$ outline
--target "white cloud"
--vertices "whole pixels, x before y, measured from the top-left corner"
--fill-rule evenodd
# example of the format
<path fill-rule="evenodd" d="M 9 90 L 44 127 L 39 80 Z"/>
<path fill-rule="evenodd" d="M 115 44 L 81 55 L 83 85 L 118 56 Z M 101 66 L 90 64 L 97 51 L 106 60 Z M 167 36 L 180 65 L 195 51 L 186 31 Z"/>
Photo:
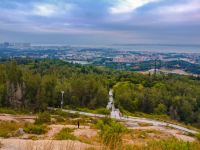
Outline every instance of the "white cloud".
<path fill-rule="evenodd" d="M 168 13 L 188 13 L 198 11 L 200 11 L 200 1 L 198 0 L 188 0 L 186 3 L 173 5 L 169 6 L 165 6 L 160 8 L 157 10 L 158 12 L 167 14 Z"/>
<path fill-rule="evenodd" d="M 134 11 L 134 10 L 150 3 L 159 1 L 161 0 L 118 0 L 118 3 L 114 6 L 110 8 L 110 12 L 113 14 L 128 13 Z"/>
<path fill-rule="evenodd" d="M 35 5 L 34 8 L 33 12 L 37 15 L 42 16 L 46 16 L 46 17 L 50 16 L 55 15 L 58 10 L 58 9 L 55 5 L 47 4 L 43 4 L 39 5 Z"/>
<path fill-rule="evenodd" d="M 74 5 L 70 4 L 65 4 L 61 3 L 55 4 L 47 4 L 49 3 L 45 4 L 47 3 L 41 4 L 42 3 L 38 3 L 34 5 L 33 8 L 32 14 L 40 16 L 49 17 L 54 16 L 59 14 L 59 15 L 63 14 L 68 13 L 72 10 L 73 7 L 74 9 Z"/>

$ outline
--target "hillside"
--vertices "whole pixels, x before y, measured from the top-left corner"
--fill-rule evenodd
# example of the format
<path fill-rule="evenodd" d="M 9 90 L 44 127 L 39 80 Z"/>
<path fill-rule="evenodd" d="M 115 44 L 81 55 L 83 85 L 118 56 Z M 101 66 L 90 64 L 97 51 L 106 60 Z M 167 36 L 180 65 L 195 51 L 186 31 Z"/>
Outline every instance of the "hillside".
<path fill-rule="evenodd" d="M 105 146 L 109 149 L 116 149 L 117 145 L 123 146 L 123 149 L 133 149 L 135 141 L 139 145 L 139 149 L 147 143 L 154 149 L 153 145 L 163 149 L 162 143 L 173 147 L 172 142 L 173 140 L 175 148 L 180 145 L 185 146 L 189 149 L 199 149 L 198 139 L 199 135 L 190 134 L 171 127 L 169 123 L 177 124 L 197 131 L 200 126 L 200 82 L 199 78 L 169 74 L 147 75 L 125 71 L 112 70 L 107 68 L 101 67 L 74 65 L 59 60 L 39 59 L 17 59 L 15 60 L 1 60 L 0 69 L 0 121 L 0 136 L 9 139 L 3 139 L 1 143 L 8 146 L 16 142 L 16 139 L 23 143 L 28 139 L 31 140 L 35 139 L 39 142 L 45 139 L 47 143 L 52 141 L 58 148 L 60 144 L 53 142 L 60 142 L 55 140 L 72 140 L 72 143 L 80 147 L 97 149 Z M 119 121 L 107 118 L 100 119 L 98 115 L 96 117 L 88 116 L 85 114 L 81 115 L 81 111 L 96 114 L 103 114 L 107 116 L 110 112 L 106 109 L 109 99 L 109 90 L 113 88 L 114 107 L 120 111 L 125 118 L 129 116 L 130 120 L 116 119 Z M 63 102 L 63 108 L 68 110 L 77 110 L 77 113 L 70 114 L 70 111 L 66 112 L 59 110 L 49 110 L 49 107 L 54 108 L 60 108 L 62 97 L 61 91 L 64 91 Z M 136 117 L 148 118 L 152 123 L 145 123 L 145 120 L 131 119 L 131 116 Z M 16 135 L 16 129 L 21 128 L 26 132 L 21 135 Z M 165 122 L 163 127 L 153 122 L 156 120 Z M 77 129 L 77 122 L 81 123 L 81 129 Z M 69 141 L 62 141 L 69 146 Z M 184 142 L 191 142 L 189 146 Z M 162 142 L 156 144 L 157 140 Z"/>

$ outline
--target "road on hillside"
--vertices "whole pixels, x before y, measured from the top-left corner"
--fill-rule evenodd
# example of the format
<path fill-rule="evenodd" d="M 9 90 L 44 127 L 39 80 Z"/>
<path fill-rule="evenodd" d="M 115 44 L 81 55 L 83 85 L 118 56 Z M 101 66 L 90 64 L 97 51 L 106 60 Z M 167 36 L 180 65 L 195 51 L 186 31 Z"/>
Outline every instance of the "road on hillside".
<path fill-rule="evenodd" d="M 143 118 L 139 117 L 123 116 L 121 114 L 118 108 L 117 110 L 114 105 L 113 91 L 111 88 L 109 91 L 109 100 L 107 105 L 107 109 L 111 110 L 110 117 L 114 119 L 116 119 L 120 121 L 128 122 L 141 123 L 145 123 L 152 124 L 154 126 L 161 126 L 165 127 L 166 126 L 171 127 L 178 130 L 189 133 L 195 134 L 199 133 L 197 131 L 183 127 L 182 126 L 169 123 L 163 122 L 164 121 L 159 121 L 151 119 Z M 96 114 L 90 113 L 79 111 L 70 110 L 62 109 L 65 112 L 75 114 L 77 113 L 83 115 L 94 117 L 98 117 L 102 118 L 107 116 L 106 115 Z M 55 110 L 58 108 L 48 108 L 51 109 Z"/>

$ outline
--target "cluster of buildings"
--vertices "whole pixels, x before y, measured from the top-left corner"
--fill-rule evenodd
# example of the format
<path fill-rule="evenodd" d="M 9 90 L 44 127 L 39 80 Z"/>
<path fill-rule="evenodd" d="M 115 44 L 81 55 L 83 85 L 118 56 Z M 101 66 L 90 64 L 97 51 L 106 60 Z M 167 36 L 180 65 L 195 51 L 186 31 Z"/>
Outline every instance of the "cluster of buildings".
<path fill-rule="evenodd" d="M 200 54 L 178 53 L 162 53 L 147 51 L 138 51 L 128 50 L 113 48 L 102 48 L 82 47 L 54 45 L 37 45 L 39 46 L 34 45 L 34 46 L 29 43 L 19 43 L 3 42 L 5 43 L 0 43 L 0 57 L 18 57 L 27 58 L 25 57 L 32 58 L 47 58 L 60 59 L 66 61 L 85 64 L 96 64 L 100 65 L 113 64 L 123 64 L 131 66 L 132 64 L 137 63 L 153 60 L 159 60 L 165 62 L 169 61 L 180 60 L 191 63 L 196 63 L 200 64 Z"/>
<path fill-rule="evenodd" d="M 14 43 L 6 42 L 2 42 L 4 43 L 0 43 L 0 48 L 20 48 L 18 49 L 25 48 L 30 48 L 31 47 L 31 43 L 18 43 L 12 42 Z"/>

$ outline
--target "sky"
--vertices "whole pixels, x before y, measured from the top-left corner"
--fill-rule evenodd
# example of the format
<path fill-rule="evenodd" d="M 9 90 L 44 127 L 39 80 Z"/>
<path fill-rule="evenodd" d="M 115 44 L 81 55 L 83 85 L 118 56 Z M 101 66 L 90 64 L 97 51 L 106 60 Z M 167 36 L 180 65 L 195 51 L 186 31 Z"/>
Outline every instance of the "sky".
<path fill-rule="evenodd" d="M 28 42 L 36 44 L 75 44 L 88 45 L 121 44 L 172 44 L 200 44 L 200 0 L 0 0 L 0 42 L 8 41 L 9 42 Z"/>

